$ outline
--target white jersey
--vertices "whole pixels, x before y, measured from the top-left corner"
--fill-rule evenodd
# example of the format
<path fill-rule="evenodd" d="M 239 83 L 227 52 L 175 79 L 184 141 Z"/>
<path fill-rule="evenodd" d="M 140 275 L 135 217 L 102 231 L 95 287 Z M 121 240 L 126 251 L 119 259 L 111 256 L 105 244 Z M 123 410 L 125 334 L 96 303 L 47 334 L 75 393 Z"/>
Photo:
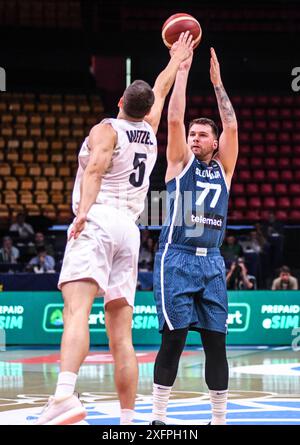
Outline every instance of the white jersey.
<path fill-rule="evenodd" d="M 149 178 L 157 158 L 157 140 L 152 128 L 148 123 L 144 121 L 136 122 L 119 119 L 108 118 L 101 121 L 101 123 L 107 123 L 111 125 L 117 133 L 117 142 L 113 154 L 111 164 L 103 176 L 100 190 L 96 199 L 96 203 L 108 205 L 124 211 L 132 218 L 136 220 L 144 209 L 145 201 L 149 186 Z M 74 214 L 76 215 L 80 199 L 80 186 L 83 174 L 89 160 L 90 154 L 90 150 L 88 146 L 88 138 L 86 138 L 83 143 L 79 153 L 78 160 L 79 164 L 72 196 Z"/>

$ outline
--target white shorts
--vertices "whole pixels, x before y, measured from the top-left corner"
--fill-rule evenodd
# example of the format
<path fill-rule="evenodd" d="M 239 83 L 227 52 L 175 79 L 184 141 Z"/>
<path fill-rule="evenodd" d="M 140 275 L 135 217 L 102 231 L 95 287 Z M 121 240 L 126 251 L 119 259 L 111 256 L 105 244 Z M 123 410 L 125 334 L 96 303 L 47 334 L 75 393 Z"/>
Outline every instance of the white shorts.
<path fill-rule="evenodd" d="M 77 239 L 72 238 L 67 243 L 58 284 L 60 290 L 63 283 L 83 279 L 92 279 L 99 285 L 99 297 L 104 295 L 104 304 L 116 299 L 125 298 L 130 306 L 134 305 L 137 278 L 140 241 L 140 235 L 139 230 L 134 221 L 127 216 L 123 211 L 104 205 L 94 204 L 88 214 L 88 219 L 84 229 Z M 68 237 L 72 228 L 73 222 L 68 229 Z"/>

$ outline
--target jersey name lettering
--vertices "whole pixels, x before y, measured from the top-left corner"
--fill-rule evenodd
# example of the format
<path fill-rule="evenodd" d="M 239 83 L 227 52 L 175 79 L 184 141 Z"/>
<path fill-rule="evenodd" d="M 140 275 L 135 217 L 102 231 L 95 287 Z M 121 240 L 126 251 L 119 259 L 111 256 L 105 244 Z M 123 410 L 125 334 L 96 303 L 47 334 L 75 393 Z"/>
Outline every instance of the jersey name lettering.
<path fill-rule="evenodd" d="M 149 131 L 141 130 L 128 130 L 130 131 L 126 131 L 127 136 L 130 143 L 139 143 L 149 145 L 153 145 L 153 143 L 150 138 L 150 133 Z"/>
<path fill-rule="evenodd" d="M 203 170 L 198 169 L 200 168 L 196 168 L 195 173 L 201 177 L 205 178 L 206 177 L 210 179 L 219 179 L 221 176 L 219 171 Z"/>

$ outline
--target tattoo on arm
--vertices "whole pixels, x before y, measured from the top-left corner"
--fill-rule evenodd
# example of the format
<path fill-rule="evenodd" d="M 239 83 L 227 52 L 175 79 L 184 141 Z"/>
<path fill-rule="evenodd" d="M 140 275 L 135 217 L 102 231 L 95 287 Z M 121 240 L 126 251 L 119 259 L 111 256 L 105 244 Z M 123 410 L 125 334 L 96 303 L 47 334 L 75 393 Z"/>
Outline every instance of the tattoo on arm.
<path fill-rule="evenodd" d="M 234 110 L 226 92 L 223 86 L 223 85 L 219 86 L 215 86 L 215 92 L 217 100 L 220 113 L 221 119 L 224 124 L 230 124 L 236 122 L 236 118 Z"/>

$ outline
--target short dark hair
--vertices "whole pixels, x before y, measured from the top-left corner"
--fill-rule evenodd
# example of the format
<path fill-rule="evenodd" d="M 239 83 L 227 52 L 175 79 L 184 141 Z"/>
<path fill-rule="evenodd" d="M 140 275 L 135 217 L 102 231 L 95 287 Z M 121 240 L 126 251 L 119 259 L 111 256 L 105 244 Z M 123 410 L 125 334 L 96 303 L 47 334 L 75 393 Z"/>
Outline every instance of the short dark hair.
<path fill-rule="evenodd" d="M 202 117 L 203 118 L 198 118 L 191 121 L 189 124 L 188 132 L 190 132 L 190 128 L 195 124 L 209 125 L 212 129 L 214 136 L 215 134 L 216 139 L 218 139 L 219 133 L 218 128 L 214 121 L 210 119 Z"/>
<path fill-rule="evenodd" d="M 280 268 L 280 273 L 291 273 L 290 268 L 288 266 L 284 265 Z"/>
<path fill-rule="evenodd" d="M 123 95 L 123 109 L 126 115 L 130 117 L 139 119 L 144 117 L 150 110 L 154 102 L 154 94 L 152 89 L 148 83 L 142 80 L 135 80 L 131 85 L 127 87 Z"/>

